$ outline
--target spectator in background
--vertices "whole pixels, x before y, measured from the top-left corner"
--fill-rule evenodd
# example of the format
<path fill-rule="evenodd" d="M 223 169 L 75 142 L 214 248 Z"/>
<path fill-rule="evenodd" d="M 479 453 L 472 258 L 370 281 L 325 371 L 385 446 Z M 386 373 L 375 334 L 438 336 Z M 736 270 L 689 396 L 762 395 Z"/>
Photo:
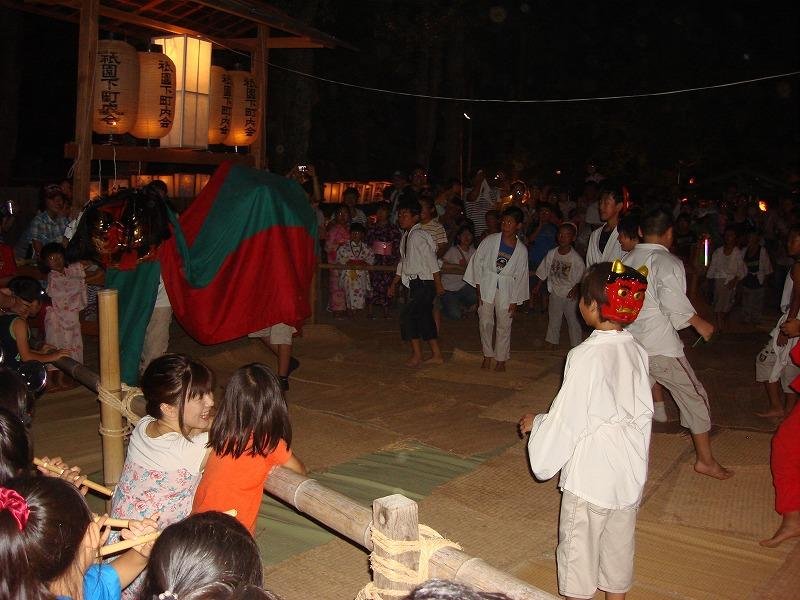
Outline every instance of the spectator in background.
<path fill-rule="evenodd" d="M 463 210 L 462 191 L 461 181 L 455 178 L 453 178 L 448 181 L 448 186 L 435 197 L 435 202 L 437 213 L 440 219 L 444 216 L 447 210 L 447 206 L 451 201 L 456 200 L 461 203 Z"/>
<path fill-rule="evenodd" d="M 358 189 L 353 187 L 348 187 L 343 194 L 343 203 L 349 208 L 351 223 L 359 223 L 364 226 L 366 226 L 367 218 L 365 214 L 357 205 L 360 199 L 360 195 Z"/>
<path fill-rule="evenodd" d="M 473 178 L 472 187 L 466 190 L 465 203 L 465 212 L 468 219 L 471 220 L 475 227 L 475 235 L 478 240 L 483 239 L 483 235 L 487 228 L 485 218 L 487 211 L 495 208 L 499 197 L 499 192 L 497 188 L 493 187 L 487 179 L 483 169 L 478 170 Z"/>
<path fill-rule="evenodd" d="M 376 212 L 376 220 L 367 230 L 366 242 L 373 252 L 375 260 L 375 265 L 396 265 L 400 257 L 401 229 L 389 221 L 390 205 L 386 202 L 379 205 Z M 384 319 L 389 317 L 388 311 L 391 302 L 387 294 L 389 286 L 394 276 L 393 272 L 370 271 L 370 284 L 371 290 L 367 300 L 367 318 L 373 318 L 373 306 L 382 306 Z"/>
<path fill-rule="evenodd" d="M 391 207 L 390 214 L 390 220 L 392 224 L 398 225 L 398 209 L 400 204 L 412 201 L 417 199 L 417 194 L 410 185 L 405 172 L 398 170 L 392 174 L 392 180 L 391 193 L 389 197 L 389 202 Z"/>
<path fill-rule="evenodd" d="M 17 255 L 23 258 L 37 258 L 43 246 L 52 242 L 63 243 L 65 230 L 68 222 L 63 213 L 64 205 L 64 195 L 59 185 L 46 185 L 40 192 L 40 211 L 33 219 L 17 247 Z"/>

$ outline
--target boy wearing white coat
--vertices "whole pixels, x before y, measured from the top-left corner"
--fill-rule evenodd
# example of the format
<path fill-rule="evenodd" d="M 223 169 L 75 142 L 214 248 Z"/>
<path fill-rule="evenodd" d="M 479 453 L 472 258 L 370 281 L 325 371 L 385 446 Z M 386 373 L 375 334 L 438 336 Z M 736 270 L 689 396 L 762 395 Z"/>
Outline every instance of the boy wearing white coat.
<path fill-rule="evenodd" d="M 598 263 L 588 270 L 581 284 L 580 311 L 587 324 L 595 329 L 589 338 L 568 353 L 563 383 L 547 414 L 526 414 L 519 421 L 520 433 L 530 432 L 528 451 L 530 466 L 537 479 L 547 480 L 561 470 L 559 485 L 562 491 L 558 545 L 556 551 L 559 593 L 569 598 L 592 599 L 598 588 L 606 592 L 606 598 L 622 599 L 633 584 L 634 539 L 637 512 L 646 478 L 653 409 L 648 372 L 648 353 L 623 326 L 635 320 L 643 304 L 647 280 L 642 273 L 615 261 Z"/>
<path fill-rule="evenodd" d="M 524 219 L 522 211 L 518 207 L 512 206 L 503 211 L 501 218 L 501 232 L 487 236 L 481 243 L 467 265 L 463 280 L 475 287 L 478 300 L 479 327 L 484 359 L 482 365 L 484 369 L 490 368 L 492 358 L 496 362 L 495 371 L 505 371 L 505 364 L 510 354 L 510 338 L 512 322 L 517 306 L 529 299 L 527 248 L 517 237 L 517 232 Z M 492 343 L 492 334 L 496 327 L 496 334 L 494 347 Z"/>

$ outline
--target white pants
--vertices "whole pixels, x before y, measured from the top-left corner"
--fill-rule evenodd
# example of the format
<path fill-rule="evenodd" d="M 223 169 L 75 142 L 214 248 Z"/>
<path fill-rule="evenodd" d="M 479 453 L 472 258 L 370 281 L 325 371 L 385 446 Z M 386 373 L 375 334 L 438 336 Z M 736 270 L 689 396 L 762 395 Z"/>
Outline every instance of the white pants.
<path fill-rule="evenodd" d="M 492 303 L 482 302 L 478 311 L 480 335 L 484 357 L 493 358 L 499 362 L 506 362 L 510 355 L 510 342 L 512 318 L 508 311 L 508 305 L 497 306 Z M 496 329 L 495 343 L 493 344 L 493 335 Z"/>
<path fill-rule="evenodd" d="M 580 323 L 577 314 L 577 299 L 570 299 L 551 294 L 550 296 L 548 314 L 549 318 L 545 341 L 551 344 L 558 345 L 560 341 L 560 336 L 562 321 L 562 316 L 566 318 L 569 332 L 570 342 L 572 347 L 576 346 L 582 342 L 582 332 Z"/>

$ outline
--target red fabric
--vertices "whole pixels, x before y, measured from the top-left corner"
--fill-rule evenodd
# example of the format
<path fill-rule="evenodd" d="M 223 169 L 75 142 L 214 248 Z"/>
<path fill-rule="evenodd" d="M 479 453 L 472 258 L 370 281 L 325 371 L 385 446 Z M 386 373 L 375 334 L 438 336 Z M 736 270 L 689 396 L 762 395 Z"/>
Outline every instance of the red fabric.
<path fill-rule="evenodd" d="M 771 468 L 776 495 L 775 510 L 780 514 L 796 511 L 800 511 L 800 403 L 798 403 L 787 418 L 782 422 L 772 440 Z"/>
<path fill-rule="evenodd" d="M 180 217 L 180 226 L 188 246 L 192 246 L 206 219 L 233 165 L 229 160 L 220 165 L 201 192 L 192 203 L 191 209 L 183 213 Z"/>
<path fill-rule="evenodd" d="M 16 275 L 17 272 L 15 259 L 12 247 L 8 244 L 0 243 L 0 277 L 8 277 Z"/>
<path fill-rule="evenodd" d="M 308 274 L 313 272 L 316 262 L 313 244 L 307 243 L 308 233 L 303 227 L 271 227 L 246 240 L 225 261 L 211 284 L 202 288 L 191 288 L 183 281 L 179 256 L 171 244 L 171 251 L 160 252 L 163 279 L 177 320 L 199 342 L 205 344 L 222 343 L 281 322 L 299 329 L 311 313 L 309 298 Z"/>

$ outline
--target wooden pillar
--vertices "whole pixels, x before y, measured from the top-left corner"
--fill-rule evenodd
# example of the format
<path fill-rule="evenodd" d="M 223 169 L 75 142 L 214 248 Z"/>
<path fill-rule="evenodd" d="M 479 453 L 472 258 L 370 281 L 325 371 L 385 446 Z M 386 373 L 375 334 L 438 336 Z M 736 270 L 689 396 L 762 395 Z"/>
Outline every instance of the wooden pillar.
<path fill-rule="evenodd" d="M 419 537 L 418 508 L 416 502 L 398 494 L 388 496 L 374 500 L 373 505 L 373 531 L 378 531 L 391 540 L 408 541 L 417 541 Z M 415 571 L 419 568 L 419 551 L 413 551 L 392 555 L 375 545 L 373 551 L 376 555 L 392 559 Z M 409 592 L 416 584 L 392 581 L 375 570 L 373 574 L 373 582 L 378 589 L 396 590 Z"/>
<path fill-rule="evenodd" d="M 268 43 L 270 31 L 268 26 L 259 24 L 257 30 L 256 47 L 253 56 L 253 71 L 258 89 L 258 97 L 262 99 L 262 105 L 259 113 L 258 138 L 251 148 L 254 160 L 255 169 L 262 169 L 267 168 L 267 118 L 268 96 L 268 64 L 269 56 Z"/>
<path fill-rule="evenodd" d="M 100 385 L 119 398 L 121 390 L 118 315 L 118 290 L 106 289 L 98 292 L 100 347 Z M 117 484 L 124 462 L 123 437 L 123 418 L 120 412 L 104 403 L 100 403 L 100 422 L 102 446 L 104 482 L 107 487 L 112 488 Z"/>
<path fill-rule="evenodd" d="M 82 0 L 80 4 L 80 17 L 78 51 L 77 96 L 75 127 L 75 141 L 77 148 L 72 186 L 74 202 L 73 208 L 77 213 L 89 198 L 89 192 L 92 145 L 92 119 L 94 70 L 97 63 L 99 0 Z"/>

